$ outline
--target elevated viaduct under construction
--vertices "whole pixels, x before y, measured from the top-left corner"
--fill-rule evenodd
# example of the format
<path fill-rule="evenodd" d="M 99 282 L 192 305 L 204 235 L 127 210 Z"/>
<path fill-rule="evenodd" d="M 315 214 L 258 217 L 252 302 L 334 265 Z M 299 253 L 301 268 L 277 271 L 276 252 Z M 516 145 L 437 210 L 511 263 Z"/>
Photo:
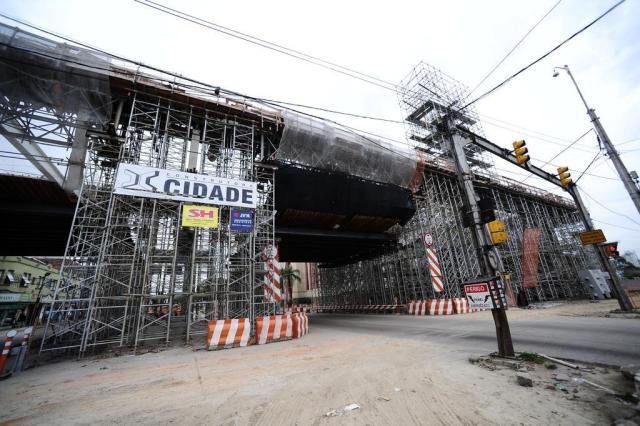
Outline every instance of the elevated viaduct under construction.
<path fill-rule="evenodd" d="M 108 346 L 136 347 L 172 341 L 197 341 L 206 335 L 206 323 L 212 319 L 249 318 L 281 312 L 283 291 L 278 275 L 278 261 L 318 262 L 320 290 L 317 302 L 324 305 L 403 304 L 419 299 L 462 296 L 462 283 L 481 275 L 456 170 L 439 125 L 445 117 L 479 135 L 483 132 L 472 108 L 453 116 L 450 110 L 467 96 L 463 85 L 422 63 L 404 81 L 398 97 L 406 118 L 408 145 L 390 144 L 327 121 L 88 48 L 71 45 L 6 26 L 0 26 L 0 133 L 52 182 L 3 176 L 8 192 L 3 195 L 4 234 L 23 255 L 64 253 L 63 278 L 58 282 L 41 349 L 85 352 Z M 526 292 L 530 301 L 588 296 L 588 290 L 578 282 L 578 271 L 598 267 L 594 249 L 580 245 L 576 234 L 585 229 L 573 201 L 497 175 L 491 156 L 471 143 L 464 148 L 483 206 L 506 224 L 509 240 L 499 247 L 500 269 L 509 275 L 513 293 Z M 216 207 L 216 227 L 187 226 L 183 219 L 188 205 Z M 66 175 L 50 163 L 41 144 L 71 149 Z M 434 293 L 433 272 L 427 265 L 427 247 L 438 254 L 441 291 Z M 45 219 L 55 212 L 58 226 L 68 221 L 68 240 L 61 242 Z M 249 214 L 250 230 L 235 228 L 235 214 Z M 25 228 L 42 236 L 24 243 Z M 49 205 L 38 198 L 47 186 Z M 527 272 L 536 276 L 535 282 L 526 280 Z M 165 175 L 164 186 L 154 183 Z M 234 195 L 246 189 L 246 198 Z M 425 245 L 427 233 L 433 241 Z"/>

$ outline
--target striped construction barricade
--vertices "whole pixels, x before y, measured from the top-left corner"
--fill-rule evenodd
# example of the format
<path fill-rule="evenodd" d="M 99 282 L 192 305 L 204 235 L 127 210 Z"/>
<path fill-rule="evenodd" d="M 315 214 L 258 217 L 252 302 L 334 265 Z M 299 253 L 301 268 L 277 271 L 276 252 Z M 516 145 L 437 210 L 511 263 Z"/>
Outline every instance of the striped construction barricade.
<path fill-rule="evenodd" d="M 452 299 L 432 299 L 427 301 L 427 305 L 428 315 L 453 315 L 454 313 Z"/>
<path fill-rule="evenodd" d="M 466 298 L 456 298 L 451 300 L 455 301 L 454 302 L 454 309 L 455 313 L 460 314 L 477 312 L 489 310 L 491 309 L 487 308 L 472 308 L 470 307 Z"/>
<path fill-rule="evenodd" d="M 408 310 L 409 314 L 414 315 L 451 315 L 455 314 L 454 309 L 454 304 L 452 299 L 431 299 L 419 301 L 411 302 L 410 301 Z"/>
<path fill-rule="evenodd" d="M 410 315 L 427 315 L 427 303 L 426 299 L 421 301 L 413 301 L 409 303 L 409 309 L 408 311 Z"/>
<path fill-rule="evenodd" d="M 239 319 L 213 320 L 208 322 L 207 349 L 214 350 L 235 347 L 243 347 L 249 344 L 251 328 L 249 318 L 243 318 Z"/>
<path fill-rule="evenodd" d="M 7 332 L 7 333 L 2 350 L 0 357 L 0 375 L 4 374 L 4 368 L 10 352 L 12 347 L 14 337 L 16 336 L 17 332 L 16 330 L 11 330 Z"/>
<path fill-rule="evenodd" d="M 293 337 L 293 332 L 292 315 L 275 315 L 273 316 L 265 316 L 256 318 L 256 334 L 255 338 L 257 344 L 264 344 L 289 339 Z"/>
<path fill-rule="evenodd" d="M 292 328 L 293 338 L 299 338 L 304 335 L 308 334 L 309 329 L 308 320 L 308 316 L 304 313 L 299 313 L 297 314 L 293 314 L 291 318 L 292 320 Z"/>
<path fill-rule="evenodd" d="M 452 299 L 454 307 L 454 312 L 457 314 L 462 314 L 468 313 L 472 312 L 468 304 L 468 300 L 465 298 L 454 298 Z"/>

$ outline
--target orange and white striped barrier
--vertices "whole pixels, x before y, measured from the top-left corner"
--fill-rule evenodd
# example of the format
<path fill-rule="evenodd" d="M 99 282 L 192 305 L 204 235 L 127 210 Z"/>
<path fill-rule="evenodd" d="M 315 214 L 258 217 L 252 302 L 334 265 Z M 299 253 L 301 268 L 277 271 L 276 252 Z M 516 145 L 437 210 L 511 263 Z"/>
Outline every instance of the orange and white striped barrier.
<path fill-rule="evenodd" d="M 412 315 L 451 315 L 455 314 L 454 309 L 454 304 L 452 299 L 431 299 L 420 301 L 410 302 L 408 312 Z"/>
<path fill-rule="evenodd" d="M 214 320 L 208 322 L 208 329 L 207 346 L 209 350 L 213 350 L 234 347 L 239 347 L 248 346 L 251 329 L 249 318 L 242 318 L 240 319 Z"/>
<path fill-rule="evenodd" d="M 426 312 L 423 312 L 424 309 L 426 309 L 426 301 L 411 301 L 409 307 L 409 311 L 411 315 L 426 315 Z"/>
<path fill-rule="evenodd" d="M 428 315 L 450 315 L 454 314 L 452 299 L 433 299 L 428 301 Z"/>
<path fill-rule="evenodd" d="M 431 248 L 426 248 L 426 250 L 430 273 L 432 286 L 435 292 L 444 292 L 444 287 L 443 280 L 438 258 L 435 249 Z"/>
<path fill-rule="evenodd" d="M 291 315 L 276 315 L 274 316 L 265 316 L 256 318 L 256 344 L 265 344 L 293 337 L 293 325 Z"/>
<path fill-rule="evenodd" d="M 454 310 L 456 314 L 460 314 L 469 313 L 471 312 L 470 308 L 468 304 L 468 300 L 465 298 L 454 298 L 452 299 L 454 306 Z"/>
<path fill-rule="evenodd" d="M 267 249 L 273 252 L 273 258 L 266 261 L 266 267 L 267 271 L 265 275 L 264 284 L 265 299 L 269 302 L 280 302 L 282 299 L 282 290 L 280 280 L 280 267 L 278 250 L 276 246 L 272 246 Z"/>
<path fill-rule="evenodd" d="M 299 338 L 304 335 L 308 334 L 309 328 L 307 314 L 303 313 L 292 314 L 291 320 L 292 318 L 292 326 L 293 338 Z"/>
<path fill-rule="evenodd" d="M 0 374 L 4 373 L 4 367 L 9 355 L 12 345 L 14 336 L 17 334 L 17 330 L 11 330 L 7 333 L 6 337 L 0 358 Z"/>
<path fill-rule="evenodd" d="M 453 300 L 455 313 L 460 314 L 470 313 L 483 311 L 491 309 L 481 308 L 472 308 L 470 307 L 466 298 L 455 298 L 451 300 Z"/>

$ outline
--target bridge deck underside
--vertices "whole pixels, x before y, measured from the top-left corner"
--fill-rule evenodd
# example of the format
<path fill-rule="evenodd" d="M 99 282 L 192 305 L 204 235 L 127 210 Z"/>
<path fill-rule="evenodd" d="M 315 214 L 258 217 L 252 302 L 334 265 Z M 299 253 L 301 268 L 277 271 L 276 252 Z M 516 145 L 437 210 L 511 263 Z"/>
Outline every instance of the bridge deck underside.
<path fill-rule="evenodd" d="M 410 301 L 442 297 L 461 297 L 464 282 L 481 276 L 470 230 L 464 226 L 462 214 L 463 208 L 458 185 L 454 176 L 427 170 L 423 190 L 416 196 L 417 212 L 398 234 L 398 241 L 392 251 L 372 259 L 338 267 L 325 266 L 320 268 L 319 303 L 323 305 L 357 305 L 406 303 Z M 586 297 L 589 291 L 578 282 L 578 270 L 593 268 L 598 263 L 592 248 L 581 246 L 576 235 L 584 229 L 575 209 L 555 203 L 548 203 L 527 194 L 514 192 L 499 186 L 485 187 L 496 203 L 496 217 L 505 222 L 509 238 L 508 243 L 498 246 L 506 272 L 510 275 L 512 291 L 524 290 L 531 301 Z M 523 289 L 522 257 L 523 253 L 523 233 L 526 228 L 541 228 L 537 287 Z M 444 282 L 444 292 L 436 294 L 433 289 L 422 235 L 428 230 L 432 235 Z"/>

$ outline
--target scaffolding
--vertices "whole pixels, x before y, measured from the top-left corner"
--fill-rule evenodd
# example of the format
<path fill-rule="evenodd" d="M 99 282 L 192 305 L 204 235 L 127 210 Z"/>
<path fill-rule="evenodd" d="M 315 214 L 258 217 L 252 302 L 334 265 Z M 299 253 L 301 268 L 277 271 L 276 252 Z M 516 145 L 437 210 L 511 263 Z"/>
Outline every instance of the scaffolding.
<path fill-rule="evenodd" d="M 42 350 L 73 349 L 83 354 L 92 348 L 107 345 L 126 346 L 136 349 L 148 342 L 190 341 L 206 336 L 208 320 L 243 318 L 274 314 L 278 307 L 265 299 L 263 290 L 264 260 L 262 253 L 267 246 L 274 243 L 274 174 L 272 168 L 256 162 L 265 143 L 261 122 L 248 122 L 238 117 L 140 92 L 123 102 L 130 104 L 129 113 L 122 113 L 126 124 L 115 123 L 117 137 L 124 141 L 117 151 L 106 149 L 98 138 L 90 141 L 90 154 L 62 270 L 77 277 L 76 281 L 60 284 L 56 290 L 42 344 Z M 125 163 L 255 182 L 258 186 L 258 207 L 254 212 L 255 227 L 252 233 L 232 233 L 229 227 L 230 207 L 219 206 L 219 225 L 217 229 L 180 227 L 183 202 L 114 194 L 115 165 Z"/>
<path fill-rule="evenodd" d="M 408 146 L 396 148 L 315 119 L 220 95 L 220 89 L 84 49 L 70 46 L 0 25 L 0 38 L 8 43 L 0 55 L 4 67 L 0 70 L 0 133 L 20 146 L 42 143 L 73 149 L 72 158 L 81 183 L 61 275 L 70 278 L 58 282 L 44 332 L 41 351 L 67 351 L 81 355 L 108 347 L 139 349 L 173 342 L 203 344 L 209 320 L 257 317 L 281 312 L 283 307 L 264 292 L 270 249 L 275 244 L 276 174 L 278 167 L 302 170 L 316 168 L 334 176 L 333 185 L 341 189 L 339 179 L 354 179 L 379 191 L 384 185 L 400 189 L 402 222 L 396 212 L 377 212 L 375 217 L 356 215 L 349 237 L 370 237 L 371 229 L 384 244 L 359 249 L 357 262 L 319 267 L 319 303 L 330 305 L 400 304 L 434 297 L 422 235 L 431 232 L 444 278 L 444 297 L 460 297 L 462 284 L 480 273 L 470 231 L 465 225 L 463 204 L 454 165 L 442 132 L 445 119 L 482 135 L 478 116 L 471 107 L 454 114 L 464 103 L 467 91 L 463 85 L 424 63 L 414 68 L 399 91 L 400 104 L 406 116 Z M 497 217 L 506 223 L 510 238 L 499 250 L 515 291 L 526 291 L 531 301 L 585 296 L 587 291 L 577 282 L 578 272 L 596 265 L 594 251 L 579 244 L 575 235 L 583 229 L 576 208 L 569 200 L 497 175 L 490 155 L 471 144 L 464 147 L 475 178 L 476 190 L 494 202 Z M 216 229 L 181 227 L 182 203 L 170 197 L 154 198 L 117 194 L 114 189 L 117 168 L 121 163 L 256 183 L 258 196 L 251 233 L 230 232 L 230 207 L 219 205 L 219 225 Z M 536 288 L 522 289 L 522 234 L 529 228 L 541 228 L 539 282 Z M 331 210 L 318 213 L 312 203 L 300 214 L 305 226 L 329 236 L 336 228 Z M 50 179 L 65 185 L 69 182 L 49 169 Z"/>
<path fill-rule="evenodd" d="M 472 107 L 462 109 L 468 98 L 468 90 L 464 85 L 428 64 L 420 63 L 404 79 L 398 91 L 399 103 L 405 117 L 407 139 L 421 160 L 424 169 L 421 184 L 415 187 L 416 213 L 406 225 L 392 230 L 397 236 L 397 242 L 392 249 L 369 260 L 341 266 L 323 265 L 319 268 L 319 305 L 403 304 L 416 300 L 444 297 L 461 297 L 463 284 L 481 275 L 470 228 L 465 224 L 464 207 L 455 168 L 442 127 L 447 119 L 477 134 L 483 134 L 478 115 Z M 508 243 L 498 246 L 505 272 L 509 274 L 513 292 L 525 291 L 529 301 L 540 301 L 567 298 L 588 297 L 589 292 L 578 280 L 578 271 L 596 267 L 597 259 L 592 248 L 584 248 L 576 236 L 585 229 L 574 204 L 567 199 L 497 175 L 491 155 L 475 145 L 467 144 L 465 152 L 475 179 L 474 185 L 483 198 L 492 200 L 496 217 L 505 223 L 509 238 Z M 524 288 L 522 271 L 523 233 L 526 228 L 541 228 L 538 286 L 534 288 Z M 432 287 L 425 247 L 422 237 L 427 231 L 433 236 L 433 248 L 437 254 L 444 281 L 444 293 L 435 293 Z"/>
<path fill-rule="evenodd" d="M 425 183 L 420 192 L 415 195 L 417 210 L 415 216 L 398 232 L 398 241 L 392 250 L 372 259 L 338 267 L 323 265 L 319 268 L 319 288 L 318 305 L 406 304 L 411 301 L 445 297 L 462 297 L 462 285 L 481 274 L 470 231 L 464 224 L 461 199 L 455 175 L 427 169 L 424 174 Z M 506 224 L 510 240 L 499 247 L 506 274 L 510 274 L 513 292 L 525 291 L 529 301 L 543 301 L 559 299 L 589 297 L 589 291 L 578 281 L 578 272 L 585 269 L 593 269 L 598 262 L 592 250 L 581 245 L 576 234 L 585 230 L 576 209 L 563 203 L 553 203 L 527 192 L 518 192 L 498 183 L 485 187 L 496 202 L 496 216 Z M 534 288 L 523 288 L 522 263 L 523 236 L 524 228 L 538 228 L 542 229 L 539 253 L 540 260 L 538 286 Z M 435 294 L 431 284 L 425 248 L 422 237 L 426 231 L 432 233 L 444 280 L 444 293 Z"/>

